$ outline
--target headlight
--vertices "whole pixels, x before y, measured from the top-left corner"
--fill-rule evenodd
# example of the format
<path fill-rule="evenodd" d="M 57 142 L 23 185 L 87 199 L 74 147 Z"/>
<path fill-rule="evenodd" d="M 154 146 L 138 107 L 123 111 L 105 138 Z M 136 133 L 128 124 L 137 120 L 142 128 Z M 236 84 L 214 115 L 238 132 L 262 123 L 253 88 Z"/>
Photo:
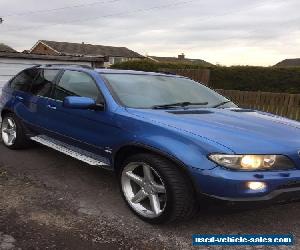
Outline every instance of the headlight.
<path fill-rule="evenodd" d="M 235 155 L 215 154 L 210 154 L 209 159 L 222 166 L 227 167 L 233 169 L 250 171 L 253 170 L 282 170 L 291 169 L 295 167 L 294 163 L 287 157 L 282 155 Z"/>

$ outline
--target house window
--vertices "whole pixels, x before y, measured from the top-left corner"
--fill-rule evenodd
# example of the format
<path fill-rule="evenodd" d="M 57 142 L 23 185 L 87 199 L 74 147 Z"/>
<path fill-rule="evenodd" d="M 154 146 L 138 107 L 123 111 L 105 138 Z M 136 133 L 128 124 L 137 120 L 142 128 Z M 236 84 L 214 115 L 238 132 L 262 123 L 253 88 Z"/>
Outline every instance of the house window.
<path fill-rule="evenodd" d="M 114 57 L 109 57 L 109 62 L 110 64 L 114 64 Z"/>
<path fill-rule="evenodd" d="M 124 60 L 123 59 L 122 57 L 115 57 L 114 60 L 114 64 L 119 63 L 120 63 Z"/>
<path fill-rule="evenodd" d="M 110 57 L 109 59 L 109 63 L 112 64 L 120 63 L 126 61 L 128 61 L 128 58 L 120 57 Z"/>

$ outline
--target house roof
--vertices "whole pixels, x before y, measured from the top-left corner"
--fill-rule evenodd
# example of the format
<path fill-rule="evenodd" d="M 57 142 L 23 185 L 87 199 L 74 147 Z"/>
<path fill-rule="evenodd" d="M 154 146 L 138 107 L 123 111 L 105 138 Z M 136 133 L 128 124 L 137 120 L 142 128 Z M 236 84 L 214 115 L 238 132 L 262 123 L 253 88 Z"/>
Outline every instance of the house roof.
<path fill-rule="evenodd" d="M 113 56 L 118 57 L 139 58 L 143 58 L 143 56 L 125 47 L 116 47 L 110 46 L 96 45 L 81 43 L 58 42 L 54 41 L 40 40 L 31 50 L 40 42 L 53 49 L 60 54 L 65 55 L 74 55 L 97 56 Z"/>
<path fill-rule="evenodd" d="M 0 52 L 9 52 L 14 53 L 12 52 L 17 52 L 17 51 L 10 47 L 2 43 L 0 43 Z"/>
<path fill-rule="evenodd" d="M 273 66 L 278 67 L 300 67 L 300 58 L 297 58 L 293 59 L 286 59 L 280 62 Z"/>
<path fill-rule="evenodd" d="M 98 57 L 78 56 L 63 56 L 61 55 L 57 56 L 45 55 L 31 54 L 15 52 L 0 52 L 0 58 L 12 58 L 27 59 L 46 60 L 60 61 L 87 62 L 104 62 L 104 57 Z"/>
<path fill-rule="evenodd" d="M 207 66 L 211 66 L 214 65 L 210 63 L 201 59 L 193 59 L 187 58 L 169 57 L 162 57 L 152 56 L 148 56 L 148 58 L 152 60 L 157 62 L 172 63 L 180 63 L 189 64 L 202 65 Z"/>

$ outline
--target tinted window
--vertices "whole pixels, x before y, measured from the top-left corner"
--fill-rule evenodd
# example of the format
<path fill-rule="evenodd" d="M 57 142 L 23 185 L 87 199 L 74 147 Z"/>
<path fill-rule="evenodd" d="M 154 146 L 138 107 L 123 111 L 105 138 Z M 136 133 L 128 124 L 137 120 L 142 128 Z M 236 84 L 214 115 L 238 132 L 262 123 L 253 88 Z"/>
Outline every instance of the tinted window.
<path fill-rule="evenodd" d="M 45 70 L 40 70 L 40 71 L 37 77 L 33 82 L 31 89 L 31 92 L 32 94 L 41 96 L 50 97 L 51 95 L 51 93 L 54 83 L 56 77 L 59 72 L 59 70 L 53 70 L 43 69 Z"/>
<path fill-rule="evenodd" d="M 31 85 L 38 72 L 38 69 L 34 68 L 30 69 L 28 69 L 23 71 L 19 74 L 11 81 L 10 86 L 15 90 L 26 91 L 24 92 L 29 91 Z"/>
<path fill-rule="evenodd" d="M 99 92 L 99 91 L 93 79 L 88 75 L 86 73 L 74 71 L 65 71 L 58 84 L 55 91 L 55 99 L 59 100 L 63 100 L 65 97 L 70 96 L 74 96 L 89 97 L 98 100 Z"/>

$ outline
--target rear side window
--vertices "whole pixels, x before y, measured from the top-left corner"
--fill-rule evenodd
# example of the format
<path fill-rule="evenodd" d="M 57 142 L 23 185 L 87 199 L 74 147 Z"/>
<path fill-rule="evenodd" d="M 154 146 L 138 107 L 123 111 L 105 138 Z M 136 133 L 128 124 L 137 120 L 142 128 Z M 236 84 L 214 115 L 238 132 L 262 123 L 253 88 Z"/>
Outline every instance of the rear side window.
<path fill-rule="evenodd" d="M 56 87 L 55 94 L 55 99 L 60 100 L 62 101 L 65 97 L 69 96 L 73 96 L 88 97 L 98 100 L 99 95 L 99 91 L 94 81 L 90 76 L 83 72 L 73 71 L 65 71 L 58 84 Z"/>
<path fill-rule="evenodd" d="M 16 76 L 10 83 L 10 87 L 15 90 L 17 90 L 27 92 L 30 90 L 30 87 L 38 72 L 38 69 L 34 68 L 30 69 L 28 69 L 23 71 Z"/>
<path fill-rule="evenodd" d="M 33 81 L 31 89 L 31 93 L 34 95 L 42 96 L 46 97 L 50 97 L 53 87 L 54 83 L 55 85 L 55 80 L 57 75 L 59 72 L 59 70 L 41 69 L 43 70 L 40 70 L 38 75 L 36 79 Z"/>

